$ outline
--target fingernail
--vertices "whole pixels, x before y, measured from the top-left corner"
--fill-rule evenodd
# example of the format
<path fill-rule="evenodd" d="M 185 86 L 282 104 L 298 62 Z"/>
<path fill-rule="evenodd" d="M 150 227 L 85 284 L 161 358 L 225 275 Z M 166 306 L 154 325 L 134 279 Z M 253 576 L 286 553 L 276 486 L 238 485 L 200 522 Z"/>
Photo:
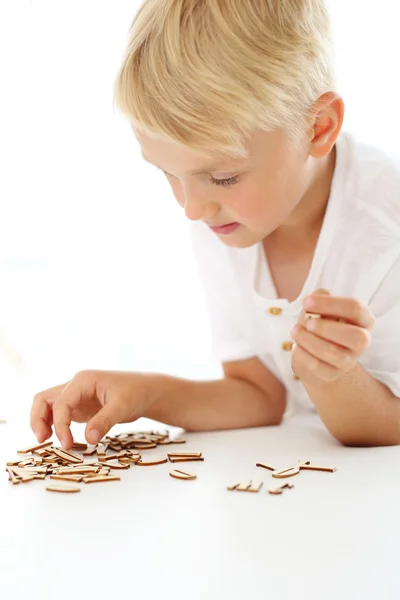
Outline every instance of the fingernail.
<path fill-rule="evenodd" d="M 93 445 L 98 443 L 100 439 L 100 435 L 98 431 L 94 429 L 88 432 L 88 440 L 90 444 L 94 444 Z"/>
<path fill-rule="evenodd" d="M 67 445 L 66 440 L 62 439 L 60 440 L 61 442 L 61 444 L 64 449 L 68 448 L 67 447 Z"/>
<path fill-rule="evenodd" d="M 37 440 L 40 444 L 40 437 L 41 437 L 39 432 L 38 431 L 34 431 L 34 434 L 37 439 Z"/>
<path fill-rule="evenodd" d="M 290 333 L 293 338 L 296 334 L 298 330 L 298 326 L 297 325 L 293 326 L 293 327 L 290 332 Z"/>

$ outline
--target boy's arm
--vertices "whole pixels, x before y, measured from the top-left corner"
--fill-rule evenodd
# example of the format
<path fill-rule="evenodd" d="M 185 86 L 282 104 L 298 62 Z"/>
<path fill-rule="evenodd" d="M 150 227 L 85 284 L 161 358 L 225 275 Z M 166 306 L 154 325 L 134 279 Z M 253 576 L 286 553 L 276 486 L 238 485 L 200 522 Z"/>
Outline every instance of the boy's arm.
<path fill-rule="evenodd" d="M 213 381 L 190 381 L 162 375 L 154 375 L 151 379 L 151 391 L 156 398 L 144 416 L 171 425 L 184 428 L 188 431 L 216 430 L 277 425 L 282 421 L 286 403 L 286 393 L 284 387 L 256 357 L 224 364 L 224 379 Z"/>
<path fill-rule="evenodd" d="M 374 379 L 358 362 L 351 371 L 345 373 L 336 381 L 329 383 L 304 383 L 305 387 L 318 412 L 330 433 L 344 445 L 357 446 L 367 446 L 396 445 L 400 444 L 400 400 L 383 384 Z"/>
<path fill-rule="evenodd" d="M 292 368 L 302 381 L 310 397 L 329 431 L 344 445 L 364 446 L 395 445 L 400 444 L 400 399 L 385 385 L 377 380 L 360 364 L 359 359 L 370 348 L 374 333 L 375 320 L 368 307 L 352 298 L 344 298 L 332 296 L 325 290 L 319 290 L 305 300 L 303 310 L 298 323 L 292 330 L 292 336 L 296 342 L 292 357 Z M 309 310 L 323 317 L 307 320 L 305 310 Z M 392 334 L 386 329 L 386 339 Z"/>

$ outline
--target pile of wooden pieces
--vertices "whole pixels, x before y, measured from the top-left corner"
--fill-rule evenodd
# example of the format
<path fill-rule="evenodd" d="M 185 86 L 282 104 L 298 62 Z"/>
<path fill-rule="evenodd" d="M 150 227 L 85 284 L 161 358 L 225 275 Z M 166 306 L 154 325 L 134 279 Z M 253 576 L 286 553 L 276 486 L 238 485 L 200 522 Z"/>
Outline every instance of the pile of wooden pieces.
<path fill-rule="evenodd" d="M 113 436 L 108 436 L 98 444 L 93 446 L 83 443 L 74 443 L 72 449 L 68 451 L 53 445 L 51 441 L 46 442 L 20 450 L 18 454 L 30 455 L 26 458 L 20 459 L 7 463 L 6 469 L 9 475 L 9 480 L 14 484 L 24 483 L 37 479 L 44 480 L 48 475 L 51 480 L 56 482 L 47 486 L 47 491 L 76 493 L 81 489 L 77 484 L 82 482 L 86 484 L 121 480 L 118 475 L 111 474 L 111 471 L 129 469 L 131 465 L 142 466 L 152 466 L 168 463 L 205 461 L 201 452 L 171 452 L 165 457 L 153 460 L 143 460 L 140 451 L 152 449 L 165 445 L 186 443 L 184 439 L 170 439 L 168 433 L 164 434 L 153 432 L 138 432 L 136 433 L 124 433 Z M 189 480 L 195 479 L 196 475 L 177 470 L 170 473 L 172 477 Z M 66 483 L 69 485 L 62 485 L 58 482 Z M 84 459 L 89 456 L 89 460 Z"/>
<path fill-rule="evenodd" d="M 281 469 L 277 469 L 268 464 L 262 463 L 257 463 L 256 466 L 266 469 L 272 472 L 272 477 L 276 479 L 286 479 L 298 475 L 302 470 L 326 472 L 330 472 L 332 473 L 336 471 L 336 467 L 323 467 L 311 465 L 310 461 L 299 462 L 297 465 L 288 467 Z M 238 491 L 258 493 L 263 485 L 263 481 L 247 481 L 230 486 L 226 489 L 230 491 Z M 295 484 L 288 482 L 283 482 L 280 484 L 269 488 L 268 493 L 275 495 L 279 495 L 283 493 L 284 489 L 292 489 Z"/>

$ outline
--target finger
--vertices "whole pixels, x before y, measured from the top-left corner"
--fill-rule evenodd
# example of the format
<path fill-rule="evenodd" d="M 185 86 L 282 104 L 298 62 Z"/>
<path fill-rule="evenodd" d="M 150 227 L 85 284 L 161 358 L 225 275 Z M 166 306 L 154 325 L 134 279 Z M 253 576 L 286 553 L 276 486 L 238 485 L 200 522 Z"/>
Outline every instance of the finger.
<path fill-rule="evenodd" d="M 349 369 L 353 368 L 358 358 L 356 354 L 350 350 L 346 348 L 330 342 L 308 331 L 300 325 L 296 325 L 292 331 L 292 335 L 298 347 L 306 351 L 312 356 L 338 369 Z"/>
<path fill-rule="evenodd" d="M 70 430 L 71 418 L 71 408 L 61 396 L 53 405 L 53 417 L 56 434 L 62 445 L 67 450 L 71 448 L 73 444 L 73 437 Z"/>
<path fill-rule="evenodd" d="M 51 407 L 45 399 L 39 394 L 34 399 L 31 410 L 30 417 L 30 426 L 40 444 L 52 436 L 52 432 L 51 425 L 52 411 Z"/>
<path fill-rule="evenodd" d="M 346 321 L 358 326 L 372 329 L 375 322 L 375 318 L 366 306 L 354 298 L 346 298 L 327 295 L 324 294 L 320 295 L 313 294 L 304 300 L 303 305 L 305 310 L 319 314 L 328 317 L 345 319 Z"/>
<path fill-rule="evenodd" d="M 292 357 L 292 368 L 294 373 L 302 380 L 306 381 L 311 376 L 315 379 L 328 383 L 332 382 L 337 380 L 340 372 L 337 368 L 324 362 L 313 356 L 300 346 L 296 345 L 296 350 Z"/>
<path fill-rule="evenodd" d="M 333 321 L 329 319 L 322 318 L 317 320 L 308 320 L 305 324 L 305 328 L 319 337 L 349 349 L 360 356 L 370 347 L 372 339 L 371 332 L 367 329 L 349 324 L 345 322 Z"/>
<path fill-rule="evenodd" d="M 85 436 L 89 444 L 96 444 L 105 436 L 114 425 L 122 421 L 122 411 L 117 403 L 112 403 L 107 404 L 90 420 L 86 427 Z"/>

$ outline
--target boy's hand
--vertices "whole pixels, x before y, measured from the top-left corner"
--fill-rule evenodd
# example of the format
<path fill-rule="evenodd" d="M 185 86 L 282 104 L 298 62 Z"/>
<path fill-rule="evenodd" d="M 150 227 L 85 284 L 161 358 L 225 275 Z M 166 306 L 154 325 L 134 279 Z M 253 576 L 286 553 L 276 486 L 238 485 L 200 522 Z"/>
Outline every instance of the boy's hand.
<path fill-rule="evenodd" d="M 67 384 L 51 388 L 36 395 L 31 410 L 31 427 L 40 443 L 52 436 L 53 423 L 57 436 L 64 448 L 69 449 L 73 443 L 73 439 L 70 429 L 70 425 L 72 421 L 88 424 L 85 431 L 85 437 L 89 444 L 96 444 L 117 423 L 131 422 L 142 416 L 151 402 L 148 386 L 149 377 L 147 375 L 127 372 L 81 371 Z"/>
<path fill-rule="evenodd" d="M 297 325 L 292 329 L 291 334 L 295 342 L 292 357 L 292 370 L 305 383 L 327 383 L 334 382 L 345 373 L 351 371 L 355 366 L 359 358 L 369 347 L 371 343 L 371 331 L 374 325 L 375 319 L 367 307 L 354 299 L 331 296 L 327 290 L 318 290 L 303 301 L 303 308 Z M 306 312 L 315 313 L 322 316 L 317 319 L 306 319 Z"/>

